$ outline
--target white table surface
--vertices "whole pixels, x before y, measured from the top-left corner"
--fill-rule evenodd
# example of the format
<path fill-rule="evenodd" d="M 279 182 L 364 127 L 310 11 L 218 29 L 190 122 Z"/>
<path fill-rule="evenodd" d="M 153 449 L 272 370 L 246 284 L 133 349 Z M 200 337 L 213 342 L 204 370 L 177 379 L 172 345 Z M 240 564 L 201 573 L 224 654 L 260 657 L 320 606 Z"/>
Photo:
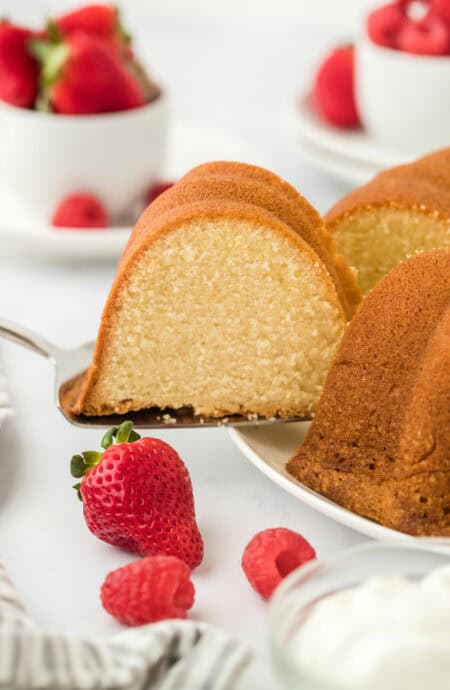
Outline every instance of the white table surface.
<path fill-rule="evenodd" d="M 87 531 L 68 471 L 72 453 L 98 446 L 99 433 L 71 428 L 54 408 L 51 367 L 36 355 L 5 342 L 1 348 L 16 416 L 0 430 L 1 473 L 0 490 L 0 552 L 34 619 L 42 625 L 81 634 L 110 634 L 120 627 L 101 610 L 98 590 L 105 574 L 133 557 L 97 540 Z M 194 17 L 178 22 L 160 16 L 140 21 L 142 41 L 172 94 L 175 112 L 180 116 L 221 126 L 245 138 L 253 149 L 263 150 L 275 170 L 289 179 L 323 211 L 346 190 L 344 186 L 306 167 L 293 151 L 283 124 L 283 113 L 331 35 L 297 20 L 280 19 L 276 24 L 257 21 L 243 23 Z M 255 650 L 255 659 L 239 687 L 251 690 L 272 690 L 279 687 L 271 672 L 267 645 L 266 606 L 250 588 L 239 566 L 244 546 L 257 530 L 282 525 L 299 531 L 315 545 L 319 556 L 359 542 L 364 538 L 320 516 L 280 490 L 248 463 L 233 445 L 224 430 L 167 431 L 158 435 L 175 447 L 189 467 L 193 482 L 198 520 L 205 542 L 205 561 L 193 576 L 197 591 L 193 617 L 215 623 L 240 637 Z M 44 259 L 11 256 L 7 246 L 0 247 L 0 315 L 23 323 L 63 346 L 73 346 L 95 336 L 100 313 L 114 274 L 114 264 L 51 263 Z"/>

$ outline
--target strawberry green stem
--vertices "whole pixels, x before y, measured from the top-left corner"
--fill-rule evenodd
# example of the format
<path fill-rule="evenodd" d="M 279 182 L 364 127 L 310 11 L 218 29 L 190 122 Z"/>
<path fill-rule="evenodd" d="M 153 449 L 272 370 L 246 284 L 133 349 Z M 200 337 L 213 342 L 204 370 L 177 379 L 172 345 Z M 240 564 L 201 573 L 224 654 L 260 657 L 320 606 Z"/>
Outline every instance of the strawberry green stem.
<path fill-rule="evenodd" d="M 108 430 L 104 436 L 101 443 L 102 447 L 106 450 L 113 444 L 115 438 L 117 443 L 135 442 L 140 439 L 140 435 L 133 430 L 133 423 L 130 421 L 124 421 L 119 427 L 115 426 Z"/>
<path fill-rule="evenodd" d="M 104 436 L 101 443 L 103 449 L 106 450 L 113 445 L 114 440 L 118 443 L 132 443 L 140 439 L 140 435 L 133 429 L 133 423 L 130 421 L 125 421 L 120 426 L 116 426 L 108 430 Z M 81 479 L 88 472 L 101 462 L 104 453 L 97 451 L 83 451 L 85 452 L 73 456 L 70 465 L 71 475 L 77 479 Z M 73 487 L 77 491 L 80 497 L 80 482 Z"/>
<path fill-rule="evenodd" d="M 63 40 L 63 35 L 56 23 L 49 19 L 46 26 L 47 34 L 49 41 L 55 44 L 61 43 Z"/>
<path fill-rule="evenodd" d="M 122 22 L 120 10 L 116 6 L 117 27 L 117 32 L 121 40 L 126 44 L 130 44 L 132 37 L 130 33 L 126 30 Z"/>

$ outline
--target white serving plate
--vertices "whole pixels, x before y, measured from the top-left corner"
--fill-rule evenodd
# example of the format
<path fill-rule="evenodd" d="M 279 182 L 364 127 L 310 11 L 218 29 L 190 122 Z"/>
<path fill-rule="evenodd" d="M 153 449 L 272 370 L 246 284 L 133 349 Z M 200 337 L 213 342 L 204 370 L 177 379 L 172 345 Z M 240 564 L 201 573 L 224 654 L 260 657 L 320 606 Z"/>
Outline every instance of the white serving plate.
<path fill-rule="evenodd" d="M 13 250 L 22 254 L 31 254 L 69 260 L 109 260 L 117 258 L 122 252 L 134 224 L 132 220 L 123 225 L 104 229 L 56 229 L 50 225 L 38 224 L 24 214 L 23 209 L 12 202 L 0 189 L 0 201 L 2 212 L 0 223 L 0 251 L 7 252 Z M 264 159 L 250 152 L 247 146 L 238 138 L 220 129 L 192 122 L 176 121 L 172 125 L 169 137 L 169 150 L 167 163 L 160 176 L 164 180 L 176 180 L 195 165 L 214 159 L 237 160 L 265 165 Z"/>
<path fill-rule="evenodd" d="M 0 360 L 0 428 L 6 419 L 12 415 L 12 410 L 10 406 L 9 401 L 7 381 L 5 375 L 3 371 L 3 365 Z"/>
<path fill-rule="evenodd" d="M 368 537 L 379 540 L 402 540 L 414 538 L 401 532 L 384 527 L 372 521 L 355 514 L 313 491 L 293 478 L 285 469 L 286 462 L 293 455 L 304 439 L 309 423 L 299 422 L 262 427 L 253 427 L 242 429 L 230 429 L 228 434 L 247 459 L 272 481 L 310 507 L 331 519 Z M 422 541 L 444 545 L 450 548 L 450 539 L 423 538 Z"/>
<path fill-rule="evenodd" d="M 311 97 L 310 93 L 304 93 L 295 103 L 288 116 L 288 126 L 299 149 L 317 167 L 352 183 L 360 184 L 367 181 L 383 169 L 409 162 L 415 159 L 417 155 L 389 149 L 373 141 L 363 129 L 346 130 L 332 127 L 328 125 L 318 117 L 311 103 Z"/>

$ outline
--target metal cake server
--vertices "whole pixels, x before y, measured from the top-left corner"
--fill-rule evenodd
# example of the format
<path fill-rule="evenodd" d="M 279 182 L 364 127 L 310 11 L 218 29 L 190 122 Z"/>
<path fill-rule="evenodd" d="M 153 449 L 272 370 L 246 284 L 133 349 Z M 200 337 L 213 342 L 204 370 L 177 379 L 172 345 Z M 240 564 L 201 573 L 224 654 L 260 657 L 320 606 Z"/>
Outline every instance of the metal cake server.
<path fill-rule="evenodd" d="M 133 421 L 134 427 L 147 429 L 170 428 L 190 428 L 228 426 L 239 427 L 303 421 L 307 419 L 298 417 L 280 418 L 256 418 L 238 415 L 232 415 L 225 417 L 211 417 L 195 415 L 191 408 L 173 409 L 165 409 L 153 408 L 121 415 L 117 415 L 90 417 L 82 415 L 75 415 L 65 408 L 62 402 L 62 394 L 72 379 L 88 367 L 92 359 L 94 342 L 90 342 L 70 350 L 58 347 L 41 336 L 8 320 L 0 319 L 0 336 L 27 348 L 49 360 L 53 366 L 55 374 L 55 401 L 58 408 L 65 418 L 71 423 L 78 426 L 107 428 L 122 423 L 125 419 Z"/>

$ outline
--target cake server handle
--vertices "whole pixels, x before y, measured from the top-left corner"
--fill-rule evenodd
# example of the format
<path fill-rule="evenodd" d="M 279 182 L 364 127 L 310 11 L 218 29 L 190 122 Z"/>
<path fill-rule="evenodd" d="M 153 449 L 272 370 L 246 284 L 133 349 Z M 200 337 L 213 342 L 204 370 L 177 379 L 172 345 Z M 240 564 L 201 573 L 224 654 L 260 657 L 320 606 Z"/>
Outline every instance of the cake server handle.
<path fill-rule="evenodd" d="M 22 346 L 50 360 L 55 363 L 62 350 L 41 336 L 32 331 L 6 319 L 0 319 L 0 338 L 4 338 Z"/>

